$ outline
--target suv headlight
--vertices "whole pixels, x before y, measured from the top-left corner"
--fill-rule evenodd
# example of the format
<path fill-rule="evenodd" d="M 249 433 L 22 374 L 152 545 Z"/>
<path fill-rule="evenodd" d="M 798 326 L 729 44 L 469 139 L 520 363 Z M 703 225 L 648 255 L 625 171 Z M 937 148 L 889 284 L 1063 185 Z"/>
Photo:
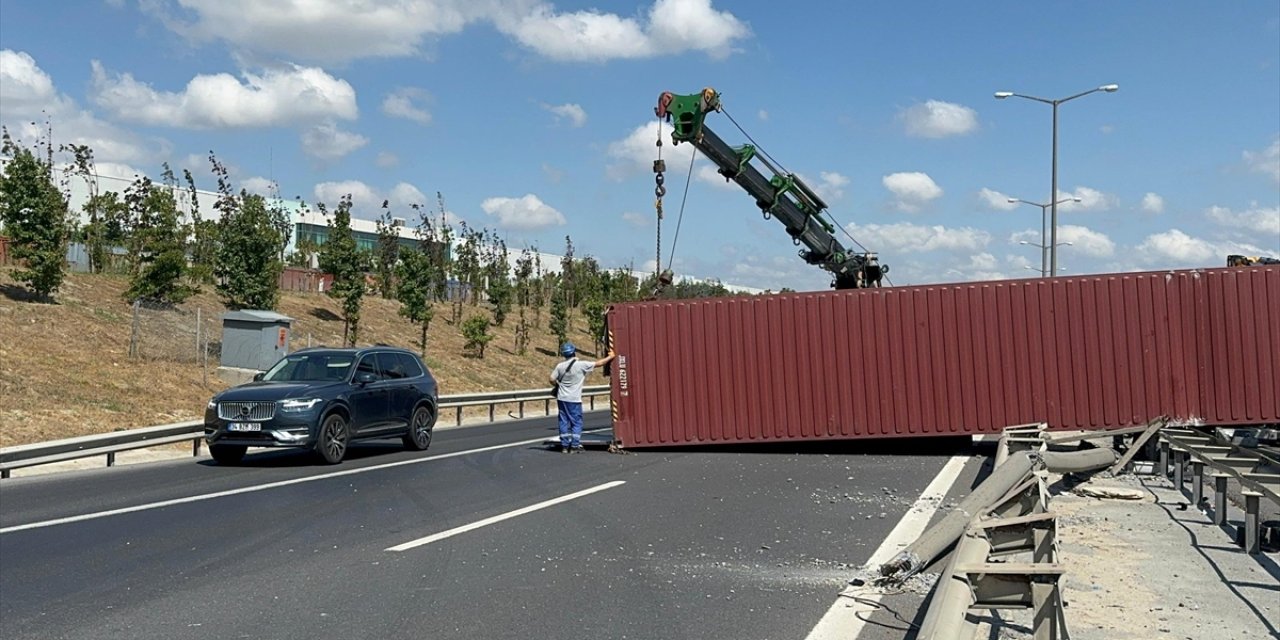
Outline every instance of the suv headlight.
<path fill-rule="evenodd" d="M 282 412 L 288 412 L 292 413 L 303 412 L 310 410 L 323 401 L 318 398 L 309 398 L 307 399 L 295 399 L 285 400 L 280 403 L 280 408 Z"/>
<path fill-rule="evenodd" d="M 217 403 L 216 399 L 211 399 L 208 403 L 206 409 L 208 410 L 212 410 L 216 409 L 217 405 Z"/>

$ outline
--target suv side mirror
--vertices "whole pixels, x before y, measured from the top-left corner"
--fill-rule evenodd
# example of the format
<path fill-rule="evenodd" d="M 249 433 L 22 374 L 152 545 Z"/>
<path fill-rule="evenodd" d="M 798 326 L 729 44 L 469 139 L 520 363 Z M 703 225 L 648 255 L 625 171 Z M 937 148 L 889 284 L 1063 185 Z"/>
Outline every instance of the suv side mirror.
<path fill-rule="evenodd" d="M 377 377 L 375 374 L 367 372 L 360 372 L 355 377 L 354 382 L 362 386 L 377 382 Z"/>
<path fill-rule="evenodd" d="M 264 377 L 265 373 L 263 372 L 256 372 L 253 377 L 253 381 L 262 381 Z"/>

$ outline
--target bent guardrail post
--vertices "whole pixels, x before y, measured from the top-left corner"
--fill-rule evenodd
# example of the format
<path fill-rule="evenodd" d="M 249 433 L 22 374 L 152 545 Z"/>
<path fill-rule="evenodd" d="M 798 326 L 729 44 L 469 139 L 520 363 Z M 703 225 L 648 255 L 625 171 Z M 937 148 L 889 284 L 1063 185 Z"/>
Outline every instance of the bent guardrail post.
<path fill-rule="evenodd" d="M 939 522 L 927 530 L 914 542 L 880 568 L 880 575 L 903 581 L 919 572 L 954 544 L 962 535 L 969 521 L 987 507 L 995 503 L 1028 476 L 1039 460 L 1039 455 L 1028 450 L 1010 455 L 1004 463 L 996 467 L 988 477 Z"/>

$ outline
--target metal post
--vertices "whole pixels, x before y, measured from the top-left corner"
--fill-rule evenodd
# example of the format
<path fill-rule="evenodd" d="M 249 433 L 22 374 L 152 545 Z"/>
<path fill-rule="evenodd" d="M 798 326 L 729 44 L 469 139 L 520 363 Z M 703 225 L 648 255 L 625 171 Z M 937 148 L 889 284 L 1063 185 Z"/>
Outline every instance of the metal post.
<path fill-rule="evenodd" d="M 462 417 L 463 407 L 459 406 L 456 413 L 456 425 L 461 427 L 462 421 Z"/>
<path fill-rule="evenodd" d="M 201 330 L 202 322 L 202 308 L 197 307 L 195 334 L 195 350 L 196 362 L 200 361 Z"/>
<path fill-rule="evenodd" d="M 1052 273 L 1048 270 L 1049 252 L 1047 243 L 1047 239 L 1046 222 L 1047 224 L 1046 207 L 1042 206 L 1042 234 L 1041 238 L 1042 260 L 1042 265 L 1041 269 L 1042 277 L 1048 277 Z M 1056 200 L 1056 193 L 1051 196 Z"/>
<path fill-rule="evenodd" d="M 1244 542 L 1244 549 L 1248 554 L 1255 555 L 1260 552 L 1260 534 L 1259 511 L 1261 494 L 1246 490 L 1243 494 L 1246 502 L 1245 509 L 1246 513 L 1244 524 L 1245 529 Z"/>
<path fill-rule="evenodd" d="M 496 403 L 489 403 L 489 422 L 495 422 L 495 413 Z"/>
<path fill-rule="evenodd" d="M 1050 250 L 1050 276 L 1056 276 L 1058 272 L 1057 261 L 1057 239 L 1058 219 L 1057 214 L 1058 188 L 1058 106 L 1060 101 L 1052 101 L 1053 121 L 1052 148 L 1052 168 L 1051 205 L 1052 216 Z"/>
<path fill-rule="evenodd" d="M 520 401 L 518 404 L 519 410 L 519 417 L 523 419 L 524 417 L 524 401 Z"/>
<path fill-rule="evenodd" d="M 589 397 L 589 406 L 590 410 L 594 410 L 595 400 L 596 395 L 592 395 L 590 396 Z"/>
<path fill-rule="evenodd" d="M 110 467 L 114 466 L 115 462 L 115 452 L 110 452 L 106 454 L 107 462 L 107 466 Z"/>
<path fill-rule="evenodd" d="M 1190 463 L 1192 469 L 1193 487 L 1193 503 L 1198 510 L 1201 506 L 1203 500 L 1204 463 L 1198 460 L 1192 460 Z"/>
<path fill-rule="evenodd" d="M 1169 455 L 1170 445 L 1168 441 L 1162 439 L 1159 445 L 1160 449 L 1159 462 L 1159 476 L 1167 478 L 1169 475 Z"/>
<path fill-rule="evenodd" d="M 1227 522 L 1227 498 L 1228 476 L 1214 473 L 1213 477 L 1214 481 L 1214 494 L 1213 523 L 1218 526 L 1224 526 Z"/>
<path fill-rule="evenodd" d="M 11 471 L 8 469 L 0 470 L 0 479 L 7 479 L 11 477 Z"/>
<path fill-rule="evenodd" d="M 1180 493 L 1184 488 L 1185 484 L 1184 479 L 1184 471 L 1186 454 L 1181 450 L 1174 450 L 1173 460 L 1174 468 L 1174 479 L 1175 487 Z"/>
<path fill-rule="evenodd" d="M 544 405 L 545 415 L 549 416 L 550 414 L 550 400 L 548 399 L 544 401 Z"/>
<path fill-rule="evenodd" d="M 1033 577 L 1031 586 L 1033 609 L 1033 630 L 1035 640 L 1058 640 L 1057 623 L 1056 599 L 1054 595 L 1056 588 L 1055 584 L 1043 582 Z"/>
<path fill-rule="evenodd" d="M 193 457 L 197 457 L 200 455 L 201 443 L 201 438 L 197 437 L 193 441 L 193 445 L 192 449 L 193 453 Z"/>

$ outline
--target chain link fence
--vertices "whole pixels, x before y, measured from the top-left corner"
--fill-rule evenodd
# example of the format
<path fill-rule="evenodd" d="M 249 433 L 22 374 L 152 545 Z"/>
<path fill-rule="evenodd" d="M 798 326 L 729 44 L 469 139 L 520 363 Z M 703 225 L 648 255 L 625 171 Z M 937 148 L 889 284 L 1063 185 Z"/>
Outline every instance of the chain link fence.
<path fill-rule="evenodd" d="M 131 359 L 182 363 L 198 365 L 205 371 L 206 383 L 209 369 L 216 369 L 220 362 L 222 345 L 221 338 L 220 310 L 198 308 L 188 309 L 179 308 L 168 304 L 139 300 L 132 305 L 128 354 Z"/>

